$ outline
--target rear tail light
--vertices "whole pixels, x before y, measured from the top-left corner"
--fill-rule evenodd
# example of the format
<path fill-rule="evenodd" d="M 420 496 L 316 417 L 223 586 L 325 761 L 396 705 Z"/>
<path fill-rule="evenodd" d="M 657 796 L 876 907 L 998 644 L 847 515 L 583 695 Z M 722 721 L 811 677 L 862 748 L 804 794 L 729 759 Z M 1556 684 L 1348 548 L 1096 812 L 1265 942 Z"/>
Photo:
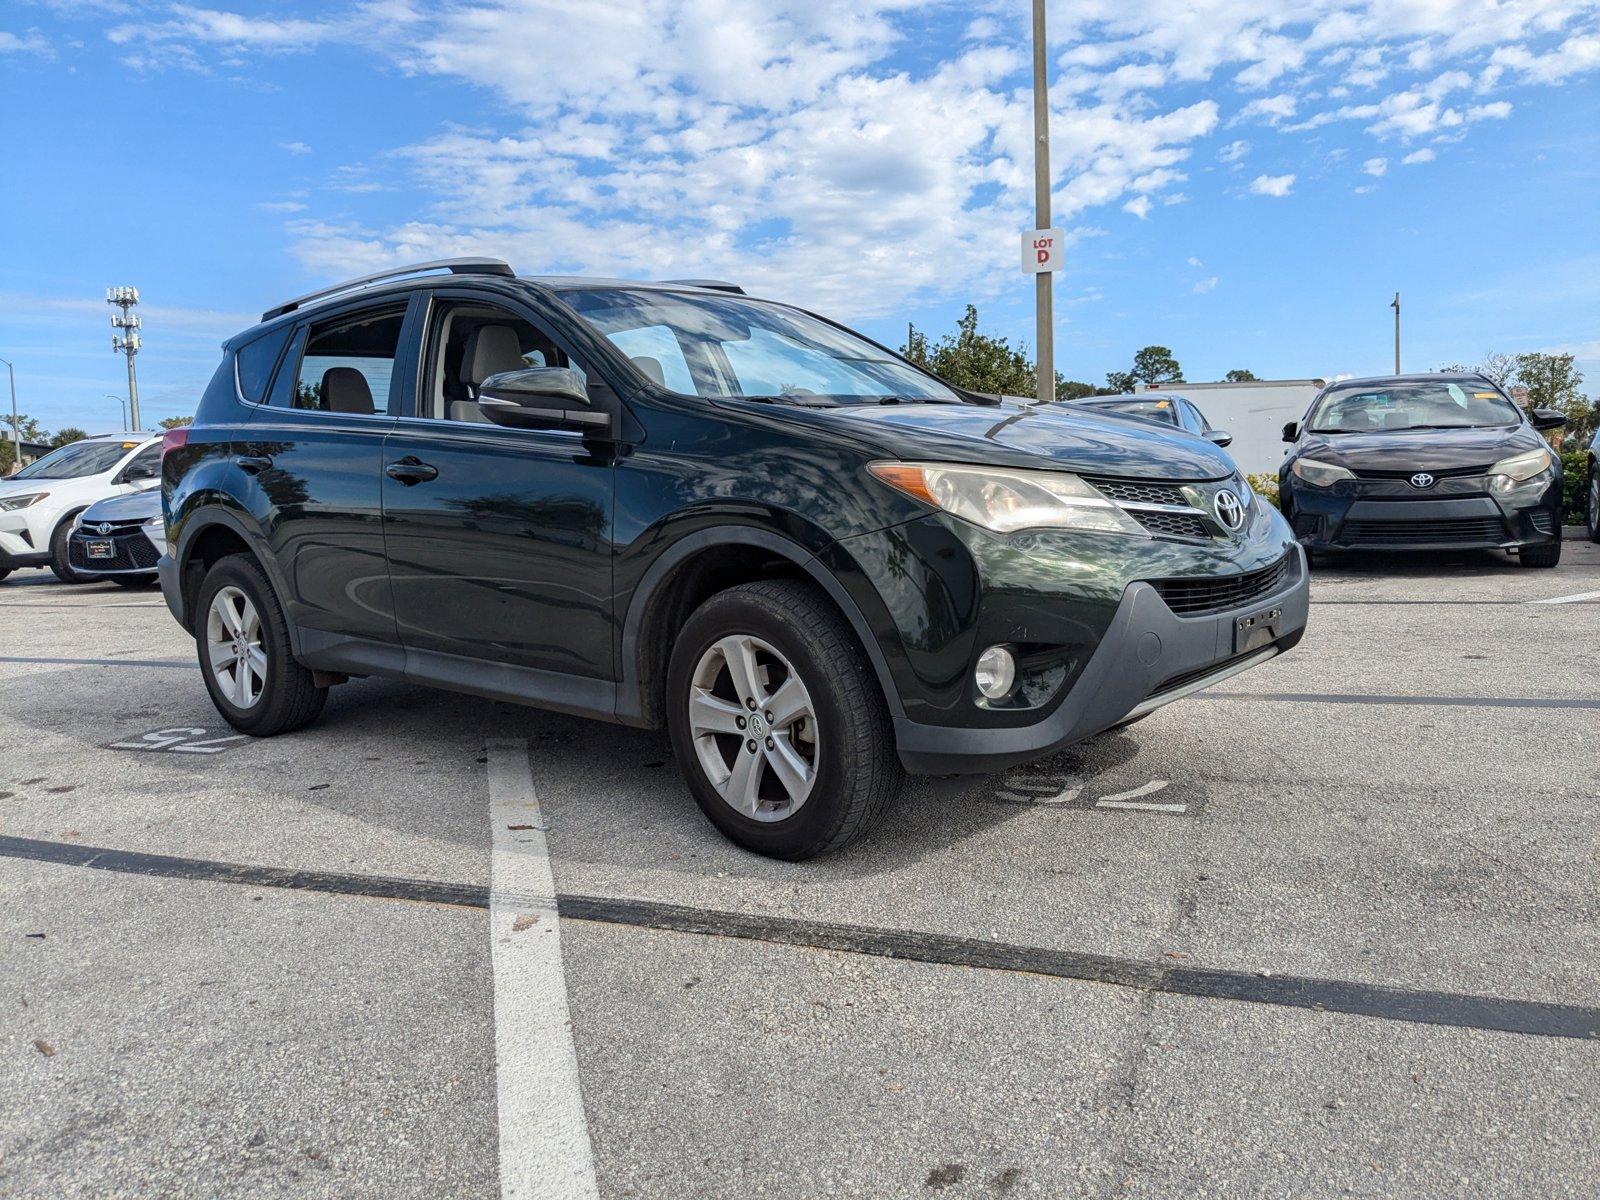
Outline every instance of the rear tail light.
<path fill-rule="evenodd" d="M 164 431 L 162 442 L 162 454 L 163 460 L 169 452 L 187 445 L 189 430 L 187 426 L 181 426 Z"/>

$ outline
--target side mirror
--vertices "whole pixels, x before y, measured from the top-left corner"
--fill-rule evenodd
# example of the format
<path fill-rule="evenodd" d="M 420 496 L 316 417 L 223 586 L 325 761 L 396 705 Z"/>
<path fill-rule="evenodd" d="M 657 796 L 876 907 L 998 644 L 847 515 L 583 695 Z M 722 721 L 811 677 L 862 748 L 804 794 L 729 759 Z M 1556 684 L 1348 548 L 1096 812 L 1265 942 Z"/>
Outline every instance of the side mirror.
<path fill-rule="evenodd" d="M 1542 431 L 1559 428 L 1567 424 L 1567 417 L 1559 411 L 1548 408 L 1535 408 L 1530 411 L 1529 420 L 1534 429 Z"/>
<path fill-rule="evenodd" d="M 533 429 L 579 428 L 596 432 L 610 428 L 611 414 L 593 409 L 583 378 L 573 369 L 561 367 L 536 367 L 514 370 L 490 376 L 480 384 L 478 400 L 481 411 L 493 423 L 507 427 Z"/>
<path fill-rule="evenodd" d="M 160 469 L 147 463 L 131 464 L 123 473 L 122 481 L 126 483 L 138 483 L 144 481 L 156 480 L 160 478 Z"/>
<path fill-rule="evenodd" d="M 1230 446 L 1233 441 L 1232 434 L 1225 430 L 1208 429 L 1204 435 L 1206 439 L 1219 447 L 1224 448 Z"/>
<path fill-rule="evenodd" d="M 1282 432 L 1282 440 L 1287 443 L 1292 443 L 1297 440 L 1299 432 L 1299 426 L 1298 422 L 1291 422 L 1284 425 Z"/>

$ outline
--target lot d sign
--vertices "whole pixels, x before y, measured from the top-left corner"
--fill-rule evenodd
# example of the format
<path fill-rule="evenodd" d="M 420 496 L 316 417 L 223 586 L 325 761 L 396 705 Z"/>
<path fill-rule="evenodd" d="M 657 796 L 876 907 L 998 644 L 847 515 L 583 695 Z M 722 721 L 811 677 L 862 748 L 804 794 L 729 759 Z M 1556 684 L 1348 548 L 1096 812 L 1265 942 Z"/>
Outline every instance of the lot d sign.
<path fill-rule="evenodd" d="M 1061 270 L 1064 244 L 1062 231 L 1058 229 L 1042 229 L 1024 232 L 1021 239 L 1022 257 L 1022 268 L 1025 273 L 1036 274 Z"/>

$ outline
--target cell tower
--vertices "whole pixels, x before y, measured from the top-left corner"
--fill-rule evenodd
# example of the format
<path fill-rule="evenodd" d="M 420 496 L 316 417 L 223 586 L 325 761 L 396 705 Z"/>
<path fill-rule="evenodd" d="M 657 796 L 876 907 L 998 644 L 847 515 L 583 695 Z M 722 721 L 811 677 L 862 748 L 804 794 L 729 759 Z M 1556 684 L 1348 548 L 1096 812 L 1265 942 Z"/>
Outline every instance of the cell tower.
<path fill-rule="evenodd" d="M 134 431 L 141 429 L 135 359 L 141 345 L 140 333 L 141 320 L 132 310 L 139 302 L 138 290 L 133 287 L 113 287 L 107 289 L 106 301 L 121 310 L 111 315 L 111 325 L 121 333 L 114 333 L 112 343 L 114 352 L 126 353 L 131 426 Z"/>

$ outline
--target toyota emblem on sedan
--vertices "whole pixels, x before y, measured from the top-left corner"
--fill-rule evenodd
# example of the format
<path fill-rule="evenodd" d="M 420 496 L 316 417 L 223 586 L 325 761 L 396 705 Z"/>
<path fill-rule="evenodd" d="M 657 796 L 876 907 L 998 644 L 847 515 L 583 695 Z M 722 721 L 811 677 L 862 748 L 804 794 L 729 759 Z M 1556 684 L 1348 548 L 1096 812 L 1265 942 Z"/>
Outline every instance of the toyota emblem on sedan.
<path fill-rule="evenodd" d="M 1228 531 L 1237 532 L 1243 527 L 1245 517 L 1244 508 L 1240 500 L 1232 491 L 1224 489 L 1218 492 L 1214 501 L 1214 510 L 1218 520 Z"/>
<path fill-rule="evenodd" d="M 113 525 L 107 522 L 102 522 L 95 526 L 95 532 L 99 534 L 104 535 L 111 533 L 113 529 Z"/>
<path fill-rule="evenodd" d="M 1419 489 L 1425 489 L 1431 487 L 1436 481 L 1434 475 L 1424 472 L 1418 472 L 1410 477 L 1409 481 L 1412 486 Z"/>

